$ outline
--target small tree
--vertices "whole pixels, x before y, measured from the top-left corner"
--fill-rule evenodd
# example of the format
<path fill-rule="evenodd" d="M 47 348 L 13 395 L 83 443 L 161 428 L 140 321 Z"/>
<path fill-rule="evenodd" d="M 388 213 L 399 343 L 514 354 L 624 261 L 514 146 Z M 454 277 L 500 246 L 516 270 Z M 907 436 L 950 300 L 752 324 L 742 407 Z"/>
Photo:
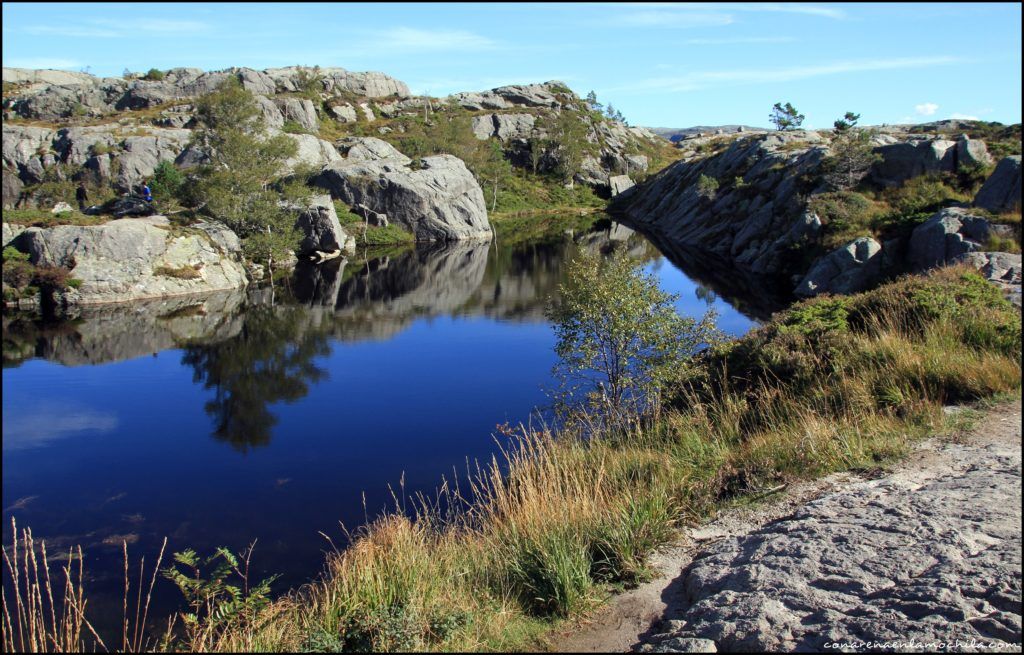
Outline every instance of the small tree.
<path fill-rule="evenodd" d="M 529 140 L 530 152 L 530 160 L 533 173 L 537 174 L 540 163 L 543 159 L 546 148 L 546 144 L 544 140 L 534 137 Z"/>
<path fill-rule="evenodd" d="M 245 253 L 253 260 L 266 261 L 270 269 L 274 261 L 284 259 L 298 244 L 299 236 L 294 226 L 295 220 L 294 210 L 277 184 L 284 172 L 286 162 L 297 154 L 297 144 L 287 135 L 268 136 L 257 104 L 252 93 L 244 89 L 236 78 L 228 78 L 217 91 L 197 100 L 197 117 L 203 126 L 193 134 L 193 145 L 207 155 L 209 161 L 200 169 L 193 188 L 187 189 L 189 195 L 201 202 L 205 212 L 215 219 L 223 222 L 240 236 Z"/>
<path fill-rule="evenodd" d="M 882 158 L 875 150 L 871 140 L 873 134 L 869 131 L 850 128 L 837 133 L 830 146 L 831 153 L 823 163 L 824 177 L 829 186 L 837 190 L 846 190 L 854 188 L 867 174 L 872 166 Z"/>
<path fill-rule="evenodd" d="M 861 116 L 852 112 L 846 112 L 844 116 L 834 122 L 834 127 L 837 132 L 845 132 L 854 127 Z"/>
<path fill-rule="evenodd" d="M 701 174 L 697 182 L 697 191 L 700 196 L 707 199 L 713 199 L 716 195 L 720 185 L 718 180 L 713 177 Z"/>
<path fill-rule="evenodd" d="M 600 112 L 604 106 L 598 100 L 595 92 L 592 89 L 588 94 L 586 98 L 586 102 L 589 108 L 592 110 Z"/>
<path fill-rule="evenodd" d="M 495 211 L 499 185 L 505 182 L 512 174 L 512 167 L 510 162 L 505 158 L 504 153 L 499 141 L 492 139 L 487 143 L 487 157 L 480 167 L 482 182 L 492 185 L 492 195 L 491 212 Z"/>
<path fill-rule="evenodd" d="M 781 102 L 775 104 L 769 118 L 779 131 L 799 128 L 803 121 L 805 116 L 799 113 L 788 101 L 784 106 Z"/>
<path fill-rule="evenodd" d="M 560 300 L 549 307 L 546 315 L 553 322 L 557 341 L 555 350 L 560 359 L 554 372 L 562 387 L 562 402 L 572 403 L 579 393 L 586 394 L 588 407 L 611 425 L 621 426 L 649 410 L 656 410 L 665 387 L 685 376 L 688 370 L 687 362 L 701 347 L 717 339 L 714 310 L 709 310 L 699 321 L 678 315 L 674 306 L 677 296 L 662 292 L 654 277 L 641 272 L 639 263 L 631 260 L 624 252 L 617 252 L 610 259 L 584 253 L 570 264 L 566 282 L 560 286 Z"/>
<path fill-rule="evenodd" d="M 150 185 L 154 201 L 163 207 L 167 207 L 175 200 L 179 199 L 182 188 L 185 182 L 185 176 L 171 161 L 161 161 L 156 167 Z"/>
<path fill-rule="evenodd" d="M 553 123 L 553 142 L 557 149 L 558 168 L 566 185 L 570 187 L 574 186 L 574 176 L 579 172 L 584 154 L 584 144 L 586 140 L 586 126 L 576 115 L 568 111 L 561 111 Z"/>

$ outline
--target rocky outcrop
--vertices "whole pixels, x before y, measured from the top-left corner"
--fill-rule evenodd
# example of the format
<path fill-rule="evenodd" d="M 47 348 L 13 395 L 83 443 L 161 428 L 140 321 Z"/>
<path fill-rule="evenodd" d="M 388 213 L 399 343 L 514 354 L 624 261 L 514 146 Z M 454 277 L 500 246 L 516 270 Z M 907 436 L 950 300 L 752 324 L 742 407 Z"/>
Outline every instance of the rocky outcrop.
<path fill-rule="evenodd" d="M 633 187 L 635 182 L 627 175 L 620 175 L 618 176 L 611 176 L 609 179 L 609 186 L 612 197 L 614 197 Z"/>
<path fill-rule="evenodd" d="M 970 139 L 966 134 L 962 134 L 957 140 L 956 151 L 956 160 L 957 168 L 966 167 L 970 168 L 987 166 L 992 163 L 992 158 L 988 151 L 984 141 L 977 139 Z"/>
<path fill-rule="evenodd" d="M 20 179 L 13 173 L 5 169 L 2 172 L 2 205 L 3 209 L 13 208 L 19 201 L 24 186 Z"/>
<path fill-rule="evenodd" d="M 5 248 L 10 245 L 15 238 L 25 231 L 26 226 L 4 222 L 2 224 L 2 245 L 0 247 Z"/>
<path fill-rule="evenodd" d="M 349 253 L 355 253 L 355 241 L 354 237 L 345 232 L 340 223 L 333 203 L 329 195 L 320 195 L 313 198 L 309 206 L 299 212 L 296 227 L 304 235 L 298 250 L 301 255 L 309 255 L 316 252 L 330 253 L 338 250 Z"/>
<path fill-rule="evenodd" d="M 963 263 L 974 267 L 987 279 L 1000 287 L 1009 300 L 1019 307 L 1022 303 L 1022 255 L 1002 252 L 970 252 L 961 255 L 953 260 L 953 263 Z"/>
<path fill-rule="evenodd" d="M 851 294 L 867 289 L 878 281 L 882 268 L 882 245 L 870 237 L 861 237 L 833 251 L 817 261 L 797 287 L 795 293 L 800 296 L 812 296 L 824 293 L 841 294 Z"/>
<path fill-rule="evenodd" d="M 224 238 L 207 234 L 202 224 L 184 233 L 175 233 L 165 217 L 150 217 L 141 219 L 118 219 L 99 226 L 60 226 L 49 228 L 27 228 L 15 241 L 19 250 L 28 253 L 32 264 L 70 268 L 71 277 L 81 281 L 78 287 L 64 295 L 69 304 L 97 304 L 200 293 L 244 287 L 248 282 L 242 265 L 217 242 Z"/>
<path fill-rule="evenodd" d="M 477 182 L 461 160 L 451 155 L 440 155 L 422 158 L 414 169 L 408 159 L 386 144 L 376 139 L 356 139 L 347 141 L 348 155 L 344 161 L 329 165 L 312 181 L 314 185 L 327 190 L 333 198 L 342 200 L 351 207 L 364 205 L 374 212 L 385 214 L 392 223 L 397 222 L 414 234 L 418 241 L 447 241 L 467 239 L 489 239 L 491 235 L 483 194 Z"/>
<path fill-rule="evenodd" d="M 908 262 L 914 270 L 924 270 L 950 262 L 966 253 L 983 250 L 990 234 L 989 222 L 980 217 L 972 215 L 969 210 L 958 208 L 948 208 L 940 211 L 914 229 L 909 243 Z"/>
<path fill-rule="evenodd" d="M 275 98 L 275 103 L 279 109 L 284 120 L 295 122 L 305 130 L 312 132 L 319 132 L 319 122 L 314 105 L 309 99 L 289 97 Z"/>
<path fill-rule="evenodd" d="M 752 136 L 736 140 L 720 154 L 691 162 L 677 162 L 643 184 L 623 192 L 612 202 L 611 209 L 632 224 L 646 231 L 656 233 L 658 239 L 695 247 L 726 261 L 732 261 L 747 271 L 764 275 L 792 274 L 791 246 L 821 225 L 817 218 L 807 214 L 802 195 L 810 191 L 799 184 L 805 175 L 813 176 L 827 152 L 816 133 L 791 132 Z M 702 190 L 698 182 L 704 177 L 718 181 L 718 188 L 712 195 Z"/>
<path fill-rule="evenodd" d="M 331 143 L 311 134 L 287 134 L 288 137 L 295 141 L 298 147 L 296 155 L 285 162 L 286 171 L 292 171 L 301 166 L 317 169 L 341 160 L 341 157 Z"/>
<path fill-rule="evenodd" d="M 506 109 L 517 106 L 554 108 L 560 106 L 560 101 L 556 94 L 567 88 L 562 82 L 552 81 L 542 84 L 520 85 L 503 86 L 482 92 L 469 92 L 457 93 L 450 96 L 460 107 L 473 111 Z"/>
<path fill-rule="evenodd" d="M 886 145 L 876 148 L 876 152 L 884 157 L 873 168 L 871 173 L 875 181 L 883 185 L 896 186 L 911 178 L 928 173 L 951 172 L 956 171 L 957 142 L 939 139 L 913 138 L 907 141 Z"/>
<path fill-rule="evenodd" d="M 1001 160 L 993 172 L 978 192 L 974 200 L 974 205 L 993 212 L 1020 211 L 1022 194 L 1021 179 L 1021 155 L 1007 157 Z"/>
<path fill-rule="evenodd" d="M 339 68 L 305 69 L 291 67 L 259 71 L 247 68 L 231 68 L 220 71 L 204 72 L 198 69 L 178 68 L 166 71 L 162 80 L 99 78 L 84 74 L 62 73 L 55 71 L 26 71 L 18 69 L 4 69 L 5 81 L 9 77 L 27 85 L 4 101 L 4 110 L 25 118 L 53 120 L 85 114 L 102 115 L 125 110 L 138 110 L 191 99 L 215 90 L 228 78 L 235 77 L 248 90 L 256 94 L 267 96 L 300 90 L 303 77 L 313 80 L 327 97 L 350 94 L 373 98 L 409 96 L 409 89 L 404 83 L 377 72 L 356 73 Z"/>
<path fill-rule="evenodd" d="M 670 615 L 666 632 L 638 650 L 642 652 L 691 652 L 674 647 L 708 639 L 718 652 L 857 652 L 933 650 L 933 644 L 946 644 L 945 650 L 1007 652 L 1019 649 L 1021 638 L 1021 472 L 1020 427 L 1003 418 L 1002 435 L 982 445 L 956 443 L 940 446 L 910 466 L 879 479 L 857 482 L 802 506 L 791 515 L 741 536 L 730 536 L 698 553 L 675 583 L 685 601 L 684 610 Z"/>
<path fill-rule="evenodd" d="M 476 138 L 483 140 L 493 137 L 503 141 L 514 138 L 523 139 L 530 137 L 534 129 L 536 118 L 531 114 L 488 114 L 474 117 L 472 121 L 472 129 Z"/>

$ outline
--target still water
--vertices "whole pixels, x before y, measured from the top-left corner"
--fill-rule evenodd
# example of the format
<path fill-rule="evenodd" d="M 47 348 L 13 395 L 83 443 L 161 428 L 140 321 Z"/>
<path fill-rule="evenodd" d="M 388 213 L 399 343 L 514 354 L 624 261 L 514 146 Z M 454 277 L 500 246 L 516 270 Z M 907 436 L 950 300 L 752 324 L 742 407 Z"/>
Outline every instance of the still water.
<path fill-rule="evenodd" d="M 259 573 L 283 574 L 274 587 L 278 592 L 316 576 L 330 545 L 320 532 L 343 544 L 341 523 L 352 529 L 392 505 L 392 493 L 432 492 L 444 476 L 463 475 L 468 463 L 494 453 L 496 424 L 526 422 L 547 403 L 555 337 L 543 313 L 575 251 L 624 248 L 658 278 L 663 289 L 679 294 L 678 311 L 697 317 L 714 305 L 722 331 L 741 335 L 751 327 L 756 307 L 727 302 L 711 287 L 685 274 L 641 236 L 616 228 L 522 245 L 485 244 L 432 247 L 299 269 L 293 279 L 274 289 L 92 309 L 77 320 L 51 325 L 4 317 L 2 418 L 4 542 L 11 542 L 11 516 L 47 542 L 50 553 L 82 544 L 97 622 L 120 621 L 121 543 L 127 539 L 131 552 L 152 559 L 166 535 L 170 552 L 190 547 L 204 554 L 221 544 L 238 550 L 256 538 L 255 565 Z M 158 604 L 171 602 L 167 584 Z"/>

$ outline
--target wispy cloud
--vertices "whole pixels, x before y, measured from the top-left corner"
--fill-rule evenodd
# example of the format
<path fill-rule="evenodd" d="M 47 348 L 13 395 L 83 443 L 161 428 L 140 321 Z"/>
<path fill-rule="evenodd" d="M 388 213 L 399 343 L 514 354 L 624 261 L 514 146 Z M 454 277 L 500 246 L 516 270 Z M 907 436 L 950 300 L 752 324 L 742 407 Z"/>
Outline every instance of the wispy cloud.
<path fill-rule="evenodd" d="M 925 116 L 931 116 L 935 114 L 939 107 L 938 105 L 934 103 L 927 102 L 921 104 L 915 105 L 915 112 L 920 115 Z"/>
<path fill-rule="evenodd" d="M 691 28 L 721 26 L 728 25 L 734 22 L 734 16 L 724 13 L 697 13 L 660 10 L 648 10 L 617 16 L 610 18 L 615 24 L 636 27 Z"/>
<path fill-rule="evenodd" d="M 177 36 L 208 33 L 212 29 L 211 25 L 205 22 L 189 20 L 172 20 L 149 18 L 127 18 L 123 19 L 90 19 L 81 24 L 35 25 L 28 26 L 23 30 L 30 35 L 47 36 L 59 36 L 81 38 L 122 38 L 128 36 Z"/>
<path fill-rule="evenodd" d="M 796 37 L 781 36 L 776 37 L 746 37 L 724 38 L 697 38 L 685 40 L 685 43 L 693 45 L 723 45 L 746 44 L 761 44 L 784 43 L 789 43 L 797 41 Z"/>
<path fill-rule="evenodd" d="M 79 61 L 68 59 L 40 57 L 20 58 L 17 57 L 13 58 L 4 58 L 4 67 L 35 69 L 72 69 L 77 70 L 83 67 L 85 64 Z"/>
<path fill-rule="evenodd" d="M 368 35 L 365 45 L 373 47 L 377 50 L 386 50 L 408 52 L 428 52 L 451 51 L 472 52 L 496 49 L 499 44 L 491 39 L 468 31 L 460 30 L 428 30 L 406 27 L 398 27 L 387 30 L 375 31 Z"/>
<path fill-rule="evenodd" d="M 843 9 L 828 6 L 798 3 L 689 3 L 647 2 L 627 3 L 612 3 L 608 4 L 598 3 L 604 6 L 612 6 L 636 8 L 653 8 L 670 10 L 680 12 L 692 11 L 747 12 L 788 13 L 840 20 L 849 17 Z"/>
<path fill-rule="evenodd" d="M 118 427 L 118 419 L 114 414 L 98 412 L 91 409 L 60 407 L 46 405 L 37 407 L 25 414 L 9 418 L 6 410 L 3 416 L 3 450 L 20 450 L 44 446 L 53 441 L 85 433 L 107 433 Z"/>
<path fill-rule="evenodd" d="M 982 120 L 978 116 L 972 115 L 955 112 L 950 115 L 950 118 L 954 119 L 965 120 Z"/>
<path fill-rule="evenodd" d="M 962 63 L 966 60 L 950 56 L 936 56 L 932 57 L 898 58 L 848 61 L 816 65 L 771 69 L 751 69 L 716 71 L 696 71 L 677 76 L 649 78 L 636 83 L 608 90 L 613 91 L 639 91 L 648 90 L 664 92 L 686 92 L 721 86 L 786 82 L 803 79 L 849 73 L 918 68 Z"/>

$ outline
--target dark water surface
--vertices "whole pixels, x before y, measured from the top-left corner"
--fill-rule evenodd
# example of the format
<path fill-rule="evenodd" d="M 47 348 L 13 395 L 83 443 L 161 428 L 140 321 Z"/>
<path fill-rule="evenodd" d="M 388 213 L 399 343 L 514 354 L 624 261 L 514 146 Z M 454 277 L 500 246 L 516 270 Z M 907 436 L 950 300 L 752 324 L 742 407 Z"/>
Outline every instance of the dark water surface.
<path fill-rule="evenodd" d="M 274 589 L 283 590 L 316 576 L 329 545 L 318 531 L 343 544 L 339 522 L 353 528 L 392 504 L 390 490 L 430 491 L 456 468 L 463 475 L 468 461 L 489 456 L 496 448 L 495 425 L 529 421 L 534 408 L 546 405 L 555 338 L 542 313 L 574 251 L 604 251 L 617 242 L 656 274 L 664 289 L 680 294 L 679 311 L 699 317 L 710 304 L 720 311 L 720 328 L 735 335 L 749 330 L 752 320 L 677 268 L 641 237 L 615 230 L 513 247 L 489 244 L 438 247 L 301 269 L 284 288 L 164 301 L 90 310 L 78 320 L 47 326 L 5 316 L 2 418 L 4 542 L 11 542 L 11 516 L 47 542 L 50 553 L 78 543 L 83 546 L 98 621 L 120 621 L 121 541 L 128 539 L 131 553 L 153 559 L 165 535 L 171 551 L 191 547 L 205 554 L 221 544 L 237 550 L 258 538 L 254 561 L 260 572 L 281 573 Z M 158 602 L 165 606 L 173 597 L 167 584 Z"/>

